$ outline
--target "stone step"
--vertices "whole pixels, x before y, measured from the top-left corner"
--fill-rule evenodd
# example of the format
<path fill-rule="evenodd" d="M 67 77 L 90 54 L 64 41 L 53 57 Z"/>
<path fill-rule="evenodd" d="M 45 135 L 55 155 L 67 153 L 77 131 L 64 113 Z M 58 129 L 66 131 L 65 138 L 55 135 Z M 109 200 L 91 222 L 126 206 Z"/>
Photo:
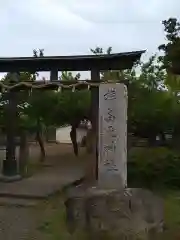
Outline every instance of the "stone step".
<path fill-rule="evenodd" d="M 40 200 L 25 199 L 19 198 L 4 197 L 0 197 L 0 206 L 18 207 L 35 207 L 38 203 L 39 205 Z"/>
<path fill-rule="evenodd" d="M 24 182 L 26 181 L 26 183 L 21 182 L 22 181 L 11 183 L 4 183 L 0 184 L 0 198 L 2 198 L 23 199 L 27 201 L 30 200 L 35 201 L 46 200 L 53 196 L 54 196 L 60 192 L 62 192 L 66 191 L 69 187 L 76 186 L 82 183 L 84 179 L 82 176 L 76 179 L 70 178 L 72 179 L 67 179 L 67 181 L 61 182 L 58 181 L 58 177 L 56 182 L 55 183 L 56 177 L 54 181 L 53 179 L 53 185 L 49 179 L 49 178 L 45 179 L 43 184 L 43 182 L 41 178 L 40 184 L 35 180 L 28 182 L 27 178 L 27 182 L 25 178 Z M 48 179 L 49 182 L 47 182 L 47 179 Z"/>

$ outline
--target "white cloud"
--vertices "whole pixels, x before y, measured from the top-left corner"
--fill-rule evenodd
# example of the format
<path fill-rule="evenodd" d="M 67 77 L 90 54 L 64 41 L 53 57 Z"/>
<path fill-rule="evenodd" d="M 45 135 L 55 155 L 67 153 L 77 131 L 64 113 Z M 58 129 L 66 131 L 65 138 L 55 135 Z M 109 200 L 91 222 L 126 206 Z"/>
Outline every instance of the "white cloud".
<path fill-rule="evenodd" d="M 1 56 L 32 56 L 32 48 L 45 48 L 45 54 L 50 55 L 89 54 L 89 49 L 97 46 L 101 46 L 105 48 L 112 46 L 115 52 L 127 51 L 143 49 L 149 49 L 149 54 L 157 50 L 157 46 L 164 41 L 163 27 L 161 21 L 170 17 L 177 17 L 180 11 L 180 4 L 179 0 L 153 0 L 149 1 L 141 0 L 93 0 L 89 1 L 83 0 L 33 0 L 29 1 L 25 0 L 8 0 L 0 2 L 0 6 L 1 22 L 0 20 L 1 34 L 1 41 L 0 50 Z"/>
<path fill-rule="evenodd" d="M 81 18 L 82 17 L 75 14 L 74 14 L 64 7 L 63 5 L 54 3 L 50 0 L 33 0 L 29 1 L 20 1 L 21 3 L 20 7 L 18 9 L 19 12 L 25 14 L 31 18 L 43 24 L 45 24 L 54 28 L 60 28 L 70 32 L 71 29 L 75 29 L 83 31 L 83 30 L 87 30 L 91 25 L 89 22 Z"/>
<path fill-rule="evenodd" d="M 180 6 L 179 0 L 153 0 L 149 1 L 141 0 L 94 0 L 89 1 L 79 0 L 62 0 L 61 3 L 73 12 L 83 17 L 85 19 L 93 22 L 100 23 L 130 23 L 149 22 L 147 21 L 157 22 L 161 21 L 165 16 L 165 18 L 169 15 L 174 15 L 179 16 Z M 53 1 L 58 2 L 58 0 Z"/>

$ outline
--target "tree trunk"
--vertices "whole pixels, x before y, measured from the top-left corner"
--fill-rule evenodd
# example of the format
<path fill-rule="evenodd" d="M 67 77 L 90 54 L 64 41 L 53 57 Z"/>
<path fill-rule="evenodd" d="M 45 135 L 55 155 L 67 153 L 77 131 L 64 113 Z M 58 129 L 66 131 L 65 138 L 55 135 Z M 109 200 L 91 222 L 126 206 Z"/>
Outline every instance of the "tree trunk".
<path fill-rule="evenodd" d="M 86 142 L 86 149 L 88 154 L 92 154 L 94 150 L 94 143 L 95 137 L 93 133 L 92 129 L 88 129 L 87 133 Z"/>
<path fill-rule="evenodd" d="M 178 129 L 175 129 L 172 134 L 172 140 L 171 138 L 172 146 L 173 147 L 177 149 L 179 149 L 180 135 Z"/>
<path fill-rule="evenodd" d="M 157 134 L 153 132 L 149 132 L 148 137 L 148 141 L 149 147 L 155 147 L 157 144 L 156 138 Z"/>
<path fill-rule="evenodd" d="M 40 162 L 44 162 L 45 161 L 45 157 L 46 155 L 45 150 L 42 133 L 42 126 L 40 120 L 41 119 L 37 119 L 37 123 L 36 136 L 36 141 L 38 142 L 40 149 Z"/>
<path fill-rule="evenodd" d="M 160 133 L 161 146 L 166 146 L 167 144 L 166 138 L 164 132 L 160 132 Z"/>
<path fill-rule="evenodd" d="M 29 156 L 29 149 L 27 137 L 27 132 L 25 130 L 21 130 L 20 135 L 20 141 L 19 158 L 19 170 L 21 175 L 27 174 L 27 170 L 28 170 L 27 168 Z"/>
<path fill-rule="evenodd" d="M 73 146 L 74 153 L 77 157 L 78 155 L 78 151 L 77 136 L 76 132 L 77 126 L 73 124 L 72 123 L 71 128 L 70 136 Z"/>

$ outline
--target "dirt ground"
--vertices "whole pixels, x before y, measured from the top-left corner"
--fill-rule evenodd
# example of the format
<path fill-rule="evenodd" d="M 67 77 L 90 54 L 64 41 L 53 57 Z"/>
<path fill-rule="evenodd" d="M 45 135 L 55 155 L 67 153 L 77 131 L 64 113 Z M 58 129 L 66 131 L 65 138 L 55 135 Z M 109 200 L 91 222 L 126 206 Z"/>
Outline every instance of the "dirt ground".
<path fill-rule="evenodd" d="M 79 150 L 79 155 L 80 156 L 76 157 L 73 152 L 73 148 L 71 144 L 51 143 L 46 143 L 45 146 L 46 156 L 45 160 L 45 164 L 49 164 L 54 165 L 59 164 L 57 165 L 64 163 L 62 164 L 67 164 L 68 162 L 72 163 L 73 161 L 77 161 L 83 157 L 86 152 L 86 149 L 80 147 Z M 40 153 L 40 149 L 38 144 L 34 143 L 30 143 L 29 146 L 29 163 L 31 164 L 35 164 L 39 162 Z M 5 147 L 0 147 L 0 164 L 2 168 L 2 161 L 6 158 L 6 154 Z M 16 159 L 18 160 L 19 153 L 19 149 L 17 147 L 16 152 Z M 69 161 L 64 161 L 64 159 L 68 160 Z"/>
<path fill-rule="evenodd" d="M 38 144 L 34 143 L 30 143 L 29 146 L 29 160 L 28 162 L 29 168 L 27 176 L 34 174 L 34 172 L 40 171 L 44 167 L 51 165 L 52 166 L 62 165 L 65 166 L 76 164 L 79 162 L 85 164 L 84 167 L 86 177 L 87 181 L 90 181 L 95 178 L 96 172 L 95 168 L 96 164 L 96 160 L 94 155 L 92 154 L 87 154 L 86 148 L 84 147 L 80 147 L 79 145 L 79 153 L 78 157 L 74 155 L 72 144 L 52 143 L 46 143 L 45 146 L 46 156 L 45 161 L 43 164 L 39 164 L 40 153 L 40 149 Z M 5 147 L 0 147 L 0 169 L 2 169 L 2 162 L 5 158 L 6 150 L 5 152 Z M 18 153 L 19 151 L 17 147 L 16 154 L 16 158 L 18 161 Z"/>
<path fill-rule="evenodd" d="M 34 207 L 20 207 L 13 205 L 9 206 L 5 205 L 0 205 L 0 239 L 9 240 L 29 240 L 33 239 L 44 240 L 66 239 L 70 239 L 65 227 L 64 216 L 64 207 L 63 200 L 61 196 L 57 197 L 56 205 L 52 204 L 52 199 L 45 201 L 40 201 L 38 205 Z M 85 149 L 81 148 L 80 150 L 80 154 L 78 158 L 74 155 L 72 145 L 68 144 L 57 144 L 54 143 L 45 145 L 46 151 L 46 155 L 45 166 L 51 165 L 52 166 L 59 169 L 62 166 L 73 166 L 73 164 L 77 166 L 77 162 L 84 160 Z M 38 145 L 34 144 L 30 144 L 30 157 L 29 161 L 33 164 L 36 165 L 38 162 L 40 150 Z M 0 155 L 1 160 L 5 155 L 5 150 L 1 150 Z M 43 170 L 43 166 L 40 167 L 42 169 L 36 168 L 36 172 Z M 25 200 L 28 202 L 29 200 Z"/>
<path fill-rule="evenodd" d="M 64 160 L 64 156 L 74 158 L 72 159 L 76 158 L 73 153 L 73 148 L 71 144 L 65 144 L 47 143 L 49 144 L 45 144 L 46 157 L 45 161 L 49 163 L 49 162 L 53 163 L 57 163 L 58 164 L 63 158 Z M 34 162 L 38 161 L 40 153 L 40 149 L 38 145 L 36 144 L 30 144 L 30 148 L 29 150 L 30 154 L 29 158 Z M 80 156 L 82 153 L 83 149 L 80 150 Z"/>

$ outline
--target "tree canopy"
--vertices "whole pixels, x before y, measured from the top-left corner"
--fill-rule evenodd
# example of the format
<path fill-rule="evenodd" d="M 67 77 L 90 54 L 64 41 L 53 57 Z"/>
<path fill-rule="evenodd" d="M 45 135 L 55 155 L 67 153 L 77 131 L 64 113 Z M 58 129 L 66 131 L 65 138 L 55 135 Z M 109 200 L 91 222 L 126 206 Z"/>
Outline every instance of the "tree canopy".
<path fill-rule="evenodd" d="M 138 136 L 146 137 L 152 142 L 158 134 L 163 135 L 166 131 L 171 133 L 180 132 L 179 121 L 180 113 L 179 100 L 180 77 L 174 75 L 170 70 L 172 65 L 179 61 L 180 57 L 180 24 L 176 18 L 171 18 L 162 22 L 166 39 L 166 43 L 159 46 L 157 53 L 152 56 L 145 62 L 137 62 L 131 70 L 115 71 L 101 71 L 101 80 L 112 80 L 125 83 L 128 87 L 129 102 L 128 103 L 128 131 Z M 90 119 L 90 106 L 91 92 L 87 90 L 75 91 L 70 90 L 56 91 L 44 91 L 34 90 L 31 92 L 25 91 L 19 92 L 18 99 L 18 108 L 20 125 L 29 128 L 35 128 L 53 126 L 60 127 L 58 126 L 69 125 L 77 127 L 82 120 L 86 119 Z M 75 76 L 70 72 L 62 72 L 60 78 L 65 81 L 74 80 L 78 81 L 80 77 L 80 73 Z M 35 81 L 37 73 L 31 74 L 26 72 L 20 74 L 20 81 Z M 110 46 L 106 51 L 100 47 L 90 50 L 94 54 L 111 54 L 114 49 Z M 5 104 L 4 94 L 1 94 L 1 106 L 0 110 L 1 116 L 1 124 L 5 121 L 3 117 L 3 107 Z M 39 51 L 33 50 L 33 57 L 44 57 L 44 49 L 39 49 Z M 8 73 L 1 81 L 9 82 L 12 74 Z"/>

